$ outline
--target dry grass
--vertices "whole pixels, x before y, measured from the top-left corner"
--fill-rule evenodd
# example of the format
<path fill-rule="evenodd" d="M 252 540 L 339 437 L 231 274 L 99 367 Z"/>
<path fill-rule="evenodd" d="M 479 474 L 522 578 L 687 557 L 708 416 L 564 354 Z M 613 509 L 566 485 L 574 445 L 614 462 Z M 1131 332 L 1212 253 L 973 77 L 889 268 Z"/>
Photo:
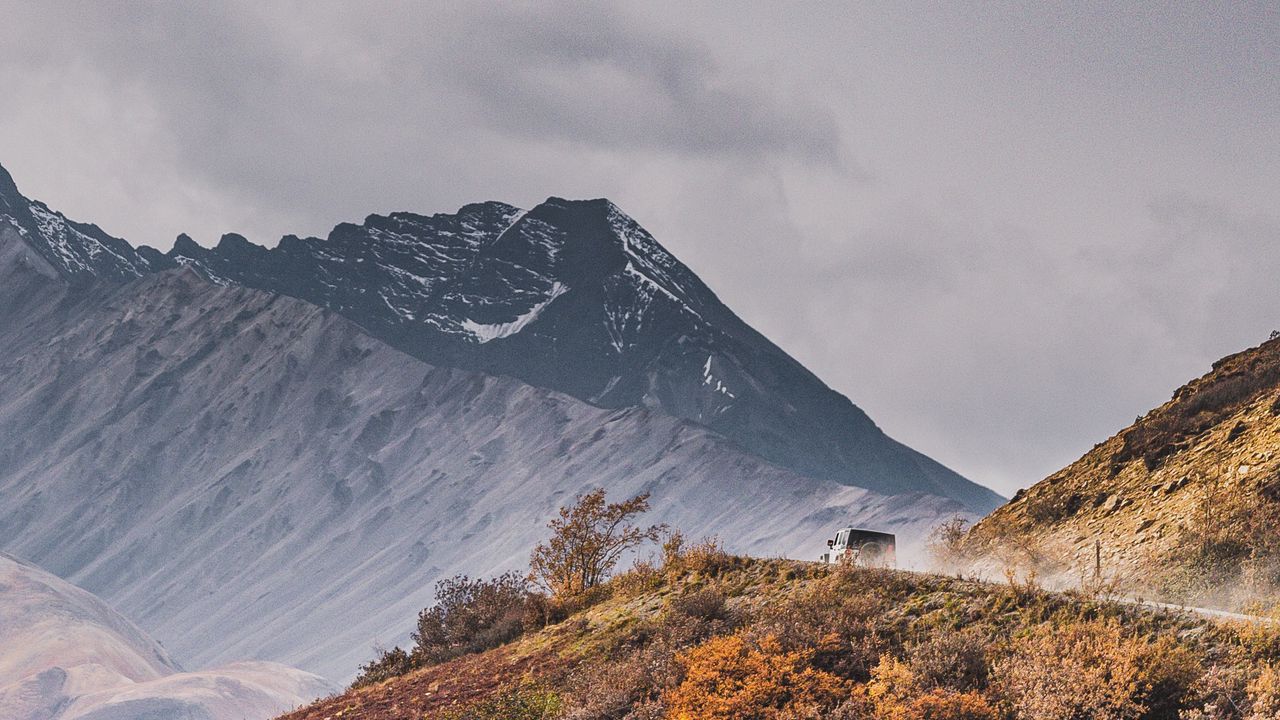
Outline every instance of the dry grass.
<path fill-rule="evenodd" d="M 1181 388 L 1171 401 L 1144 418 L 1123 436 L 1123 446 L 1115 456 L 1115 463 L 1120 464 L 1141 458 L 1149 470 L 1155 470 L 1169 456 L 1187 447 L 1191 438 L 1203 433 L 1232 415 L 1238 407 L 1280 387 L 1280 339 L 1268 341 L 1260 346 L 1225 358 L 1216 363 L 1209 374 Z"/>
<path fill-rule="evenodd" d="M 669 717 L 824 718 L 895 720 L 1014 720 L 1061 717 L 1176 718 L 1251 720 L 1280 699 L 1280 631 L 1267 627 L 1222 625 L 1186 615 L 1149 610 L 1078 594 L 1049 592 L 1031 583 L 995 584 L 885 570 L 829 567 L 799 562 L 718 557 L 713 563 L 691 563 L 684 576 L 671 576 L 661 568 L 641 567 L 634 577 L 616 577 L 610 596 L 560 622 L 499 649 L 465 657 L 328 700 L 286 717 L 290 720 L 492 717 L 494 712 L 517 712 L 513 716 L 579 720 L 656 720 Z"/>

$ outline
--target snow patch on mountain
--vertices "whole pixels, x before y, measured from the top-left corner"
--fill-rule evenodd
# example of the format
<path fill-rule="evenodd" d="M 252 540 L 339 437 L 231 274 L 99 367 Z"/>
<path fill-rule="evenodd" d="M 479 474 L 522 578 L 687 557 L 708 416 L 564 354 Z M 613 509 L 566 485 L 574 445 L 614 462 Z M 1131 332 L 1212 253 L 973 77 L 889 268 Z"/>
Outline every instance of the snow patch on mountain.
<path fill-rule="evenodd" d="M 723 382 L 712 374 L 712 367 L 713 357 L 709 355 L 703 367 L 703 385 L 714 385 L 714 391 L 730 398 L 737 398 Z"/>
<path fill-rule="evenodd" d="M 60 213 L 49 209 L 43 202 L 29 201 L 26 205 L 27 214 L 34 227 L 24 228 L 23 236 L 29 241 L 43 245 L 51 260 L 70 276 L 96 275 L 107 267 L 112 276 L 130 278 L 140 276 L 151 271 L 147 260 L 122 241 L 107 236 L 95 227 L 79 226 Z M 8 215 L 20 228 L 22 219 Z"/>
<path fill-rule="evenodd" d="M 513 320 L 505 323 L 489 324 L 481 324 L 468 319 L 461 322 L 461 327 L 472 334 L 478 343 L 486 343 L 494 340 L 508 337 L 517 333 L 537 319 L 544 309 L 548 306 L 557 298 L 569 290 L 568 286 L 557 281 L 552 283 L 551 289 L 546 298 L 533 305 L 530 309 Z"/>

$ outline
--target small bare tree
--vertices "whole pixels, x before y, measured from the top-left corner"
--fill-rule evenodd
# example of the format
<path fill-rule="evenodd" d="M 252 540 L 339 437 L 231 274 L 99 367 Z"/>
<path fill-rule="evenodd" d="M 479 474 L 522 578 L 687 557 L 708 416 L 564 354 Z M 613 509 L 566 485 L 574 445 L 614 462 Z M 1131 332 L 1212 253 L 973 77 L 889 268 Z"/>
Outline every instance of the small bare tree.
<path fill-rule="evenodd" d="M 964 545 L 970 528 L 969 520 L 962 516 L 956 515 L 933 528 L 927 542 L 928 550 L 939 570 L 946 572 L 957 572 L 965 567 L 967 558 Z"/>
<path fill-rule="evenodd" d="M 649 509 L 649 494 L 645 493 L 619 503 L 606 503 L 605 489 L 596 489 L 577 498 L 574 505 L 562 507 L 557 518 L 548 523 L 553 537 L 535 547 L 530 560 L 530 580 L 543 587 L 557 597 L 571 597 L 579 595 L 602 583 L 610 574 L 626 551 L 647 542 L 656 542 L 666 526 L 655 525 L 644 528 L 634 525 L 631 520 Z"/>

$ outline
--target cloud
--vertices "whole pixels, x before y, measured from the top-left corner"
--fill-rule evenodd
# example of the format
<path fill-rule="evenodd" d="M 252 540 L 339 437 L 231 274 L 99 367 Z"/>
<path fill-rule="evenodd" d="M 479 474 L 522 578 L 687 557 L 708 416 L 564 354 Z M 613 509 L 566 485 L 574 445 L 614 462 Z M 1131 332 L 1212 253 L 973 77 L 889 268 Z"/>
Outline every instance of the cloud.
<path fill-rule="evenodd" d="M 550 156 L 556 172 L 568 174 L 584 154 L 605 154 L 637 165 L 662 155 L 697 162 L 729 161 L 765 172 L 773 162 L 839 165 L 847 162 L 831 112 L 797 92 L 784 93 L 724 74 L 711 54 L 695 40 L 655 28 L 613 6 L 560 4 L 528 5 L 514 12 L 421 5 L 320 3 L 272 5 L 230 1 L 188 7 L 168 4 L 108 5 L 61 4 L 16 12 L 10 25 L 25 41 L 0 52 L 8 67 L 81 86 L 86 93 L 127 88 L 115 110 L 123 116 L 142 110 L 159 120 L 129 139 L 138 154 L 163 155 L 175 176 L 190 177 L 226 198 L 215 204 L 253 206 L 274 217 L 250 230 L 311 231 L 376 210 L 420 208 L 425 197 L 456 205 L 518 188 L 523 201 L 531 195 L 528 185 L 485 178 L 497 159 L 516 166 Z M 449 193 L 461 177 L 472 198 Z M 304 228 L 273 227 L 284 219 L 303 220 Z M 553 182 L 533 193 L 566 194 Z M 151 242 L 166 242 L 149 231 L 140 234 Z"/>
<path fill-rule="evenodd" d="M 707 50 L 694 41 L 657 32 L 617 11 L 600 6 L 559 5 L 511 14 L 481 16 L 471 22 L 485 30 L 487 52 L 468 54 L 468 64 L 454 66 L 453 89 L 478 99 L 495 125 L 536 142 L 551 138 L 611 149 L 648 149 L 666 153 L 747 158 L 788 156 L 806 162 L 837 164 L 842 157 L 841 138 L 830 112 L 801 98 L 780 98 L 765 88 L 727 80 Z M 456 37 L 472 39 L 476 35 L 463 32 Z"/>
<path fill-rule="evenodd" d="M 1272 281 L 1280 267 L 1274 199 L 1280 191 L 1280 76 L 1270 71 L 1280 51 L 1280 15 L 1265 5 L 1181 9 L 871 4 L 528 3 L 503 6 L 382 2 L 34 3 L 0 0 L 1 159 L 27 193 L 136 242 L 166 246 L 181 231 L 209 244 L 229 230 L 269 243 L 286 233 L 323 234 L 336 223 L 396 209 L 438 213 L 484 198 L 529 206 L 550 195 L 613 198 L 699 273 L 732 308 L 868 411 L 891 434 L 1007 494 L 1050 473 L 1152 406 L 1218 357 L 1261 339 L 1278 324 Z"/>

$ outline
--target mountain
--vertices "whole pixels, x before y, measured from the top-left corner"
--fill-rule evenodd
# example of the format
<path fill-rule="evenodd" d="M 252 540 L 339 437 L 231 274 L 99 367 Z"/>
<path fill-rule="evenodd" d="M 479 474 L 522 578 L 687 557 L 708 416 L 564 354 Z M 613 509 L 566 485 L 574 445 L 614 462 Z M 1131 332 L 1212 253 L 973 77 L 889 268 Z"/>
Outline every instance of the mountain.
<path fill-rule="evenodd" d="M 184 718 L 190 720 L 238 720 L 267 717 L 289 710 L 328 692 L 328 686 L 315 676 L 271 663 L 242 663 L 204 672 L 184 673 L 162 647 L 96 597 L 33 566 L 0 553 L 0 703 L 5 720 L 151 720 L 161 718 Z"/>
<path fill-rule="evenodd" d="M 136 250 L 125 241 L 108 235 L 95 225 L 80 223 L 68 219 L 60 213 L 50 210 L 44 203 L 27 199 L 20 194 L 10 174 L 0 166 L 0 222 L 15 228 L 29 246 L 56 272 L 69 279 L 82 282 L 100 279 L 121 281 L 133 279 L 147 273 L 172 267 L 174 263 L 152 249 Z"/>
<path fill-rule="evenodd" d="M 65 278 L 127 280 L 182 265 L 217 283 L 239 285 L 295 297 L 345 316 L 382 341 L 432 364 L 512 377 L 609 409 L 645 407 L 704 426 L 773 463 L 810 477 L 886 494 L 921 493 L 957 500 L 971 514 L 982 515 L 998 505 L 1003 498 L 886 436 L 866 414 L 737 317 L 713 292 L 640 226 L 607 200 L 573 201 L 552 198 L 527 212 L 498 202 L 467 205 L 454 214 L 369 216 L 362 225 L 339 224 L 326 239 L 286 237 L 271 250 L 230 234 L 209 250 L 182 235 L 166 256 L 148 247 L 135 249 L 93 226 L 76 223 L 24 197 L 0 168 L 0 217 L 7 216 L 28 243 Z"/>
<path fill-rule="evenodd" d="M 974 527 L 968 542 L 969 553 L 986 558 L 1017 555 L 1016 561 L 1034 563 L 1044 572 L 1078 578 L 1101 570 L 1105 577 L 1125 588 L 1178 600 L 1238 607 L 1280 591 L 1280 539 L 1274 531 L 1280 520 L 1280 338 L 1214 362 L 1210 372 L 1178 389 L 1170 400 L 1095 447 L 1076 462 L 1017 495 Z"/>
<path fill-rule="evenodd" d="M 848 522 L 900 529 L 905 545 L 963 506 L 950 499 L 919 493 L 885 495 L 799 474 L 768 462 L 701 425 L 647 407 L 601 408 L 514 379 L 425 363 L 384 344 L 338 314 L 290 297 L 208 281 L 187 268 L 149 274 L 127 283 L 69 283 L 11 227 L 0 228 L 0 484 L 5 522 L 0 524 L 0 546 L 102 597 L 164 643 L 182 662 L 205 666 L 247 658 L 275 660 L 338 679 L 354 671 L 375 640 L 398 641 L 408 629 L 403 620 L 430 603 L 433 582 L 459 572 L 480 576 L 523 567 L 549 516 L 577 493 L 602 485 L 615 497 L 652 491 L 655 521 L 669 522 L 696 536 L 717 534 L 736 551 L 814 556 L 832 527 Z"/>

